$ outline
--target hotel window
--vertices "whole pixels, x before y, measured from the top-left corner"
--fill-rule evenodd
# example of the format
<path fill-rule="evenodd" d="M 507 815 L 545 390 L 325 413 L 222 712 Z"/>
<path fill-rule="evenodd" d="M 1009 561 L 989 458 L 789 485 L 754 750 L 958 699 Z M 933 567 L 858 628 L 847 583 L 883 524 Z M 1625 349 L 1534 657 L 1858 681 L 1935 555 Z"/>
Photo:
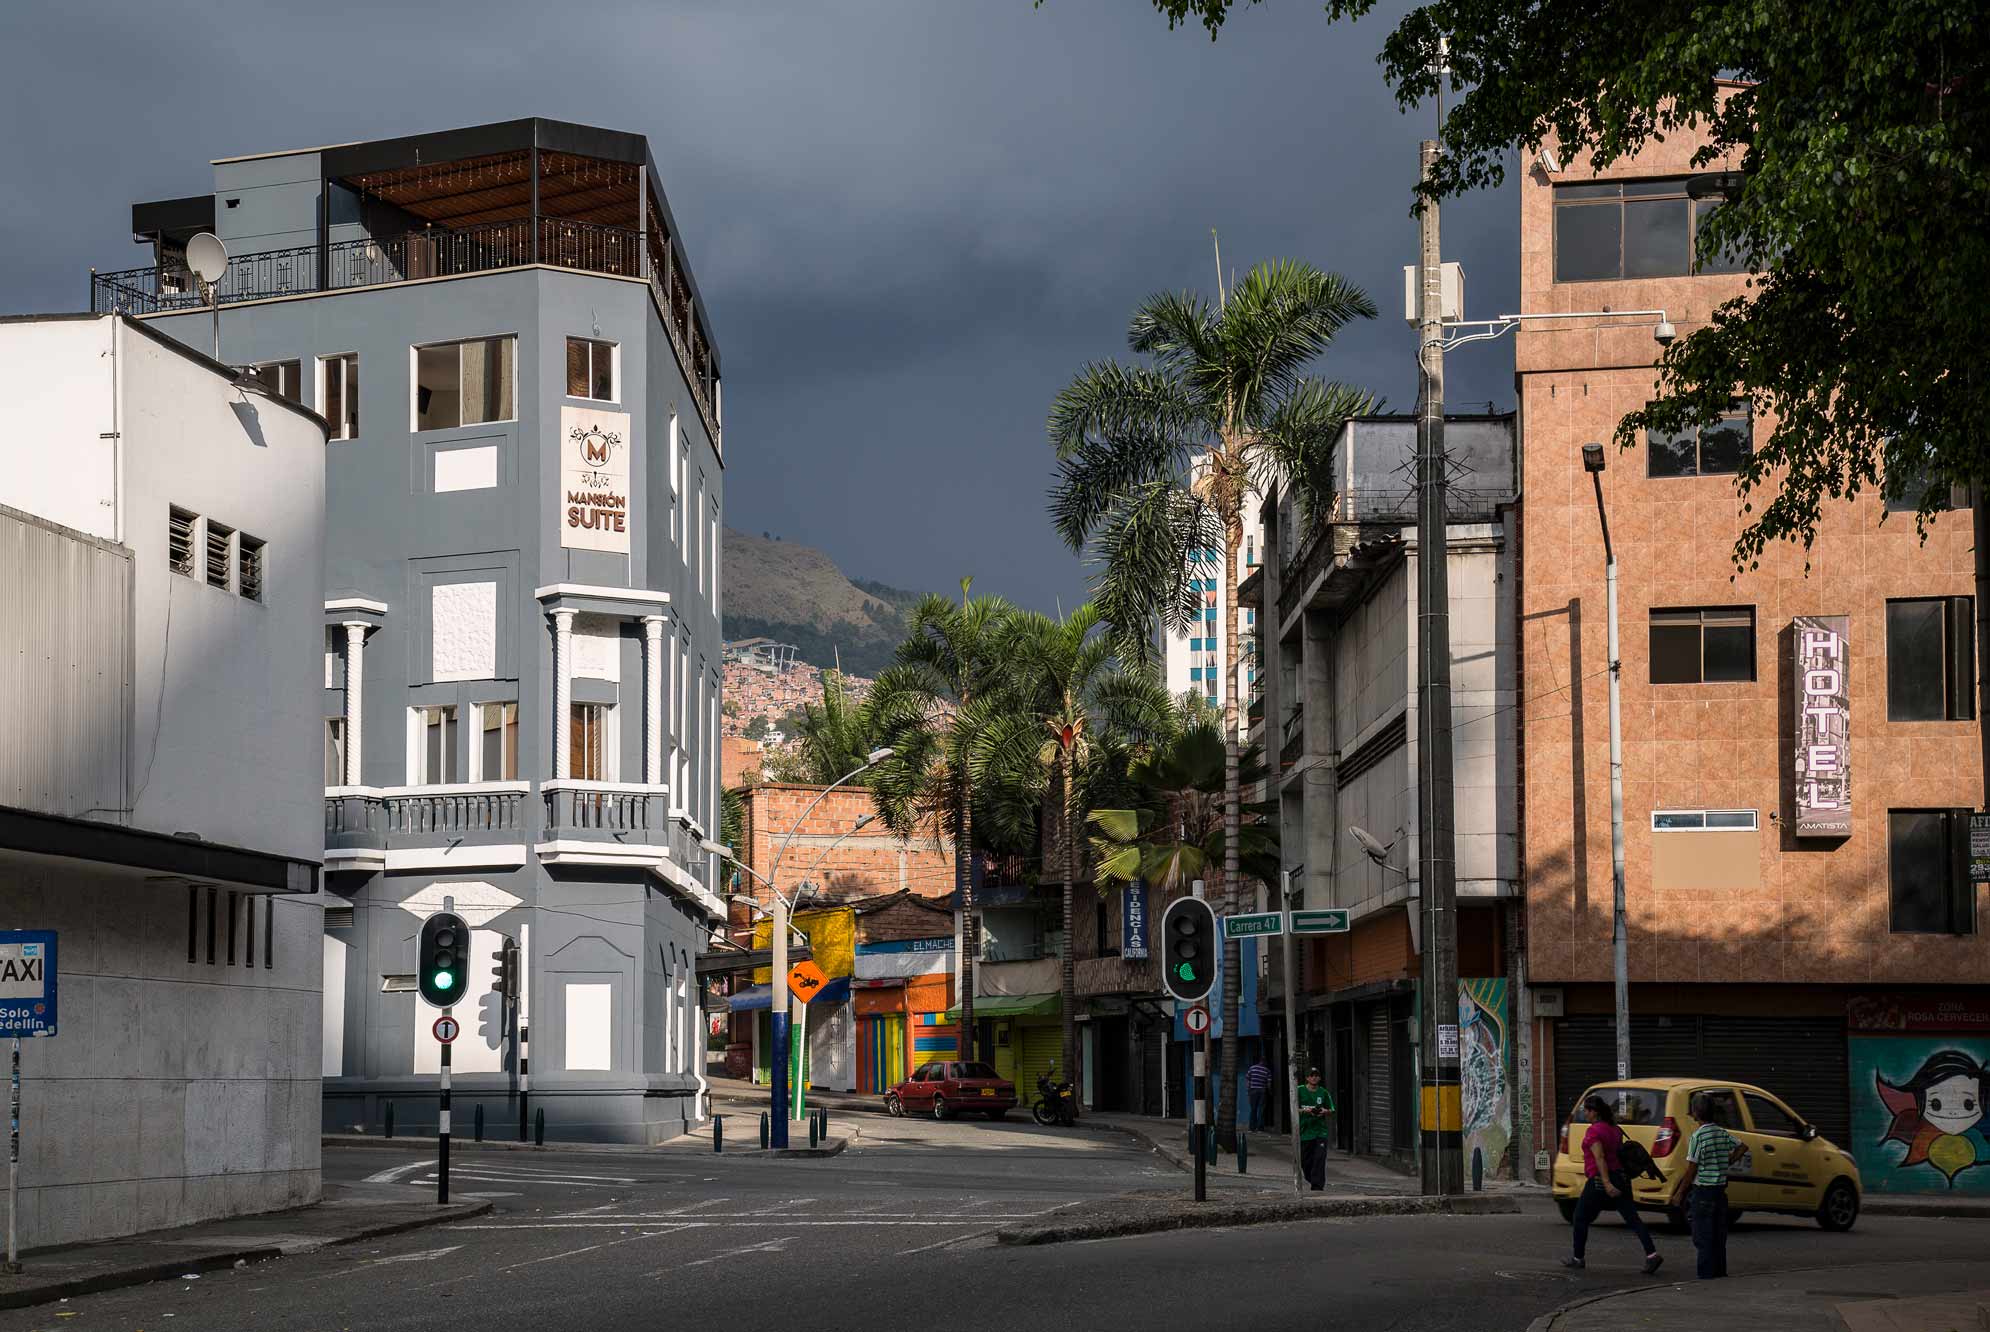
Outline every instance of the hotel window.
<path fill-rule="evenodd" d="M 571 397 L 602 401 L 616 401 L 615 370 L 615 345 L 608 342 L 572 337 L 567 337 L 566 343 L 567 382 L 566 393 Z"/>
<path fill-rule="evenodd" d="M 211 586 L 225 590 L 229 585 L 233 530 L 210 520 L 206 523 L 205 540 L 206 562 L 206 581 Z"/>
<path fill-rule="evenodd" d="M 573 780 L 612 781 L 612 744 L 609 736 L 612 720 L 612 707 L 604 704 L 571 704 L 569 723 L 569 773 Z"/>
<path fill-rule="evenodd" d="M 1737 402 L 1712 426 L 1692 428 L 1672 435 L 1646 431 L 1648 477 L 1661 478 L 1739 474 L 1752 454 L 1752 416 L 1748 402 Z"/>
<path fill-rule="evenodd" d="M 478 743 L 474 752 L 478 767 L 472 780 L 487 782 L 516 780 L 518 775 L 518 706 L 516 702 L 491 702 L 477 705 L 478 727 Z"/>
<path fill-rule="evenodd" d="M 190 577 L 194 576 L 195 556 L 195 528 L 198 521 L 198 515 L 173 505 L 169 510 L 169 567 L 172 572 Z"/>
<path fill-rule="evenodd" d="M 1974 934 L 1974 885 L 1970 877 L 1968 846 L 1968 809 L 1889 810 L 1890 931 L 1895 933 Z"/>
<path fill-rule="evenodd" d="M 458 745 L 458 713 L 454 704 L 411 708 L 411 760 L 410 785 L 445 785 L 459 782 Z"/>
<path fill-rule="evenodd" d="M 1888 721 L 1971 721 L 1975 716 L 1973 691 L 1975 683 L 1973 597 L 1947 597 L 1888 601 L 1886 605 Z"/>
<path fill-rule="evenodd" d="M 415 430 L 423 431 L 513 419 L 516 337 L 502 336 L 415 348 L 416 373 Z"/>
<path fill-rule="evenodd" d="M 320 393 L 321 413 L 331 426 L 327 437 L 336 441 L 357 438 L 359 428 L 359 384 L 358 355 L 354 353 L 320 358 Z"/>
<path fill-rule="evenodd" d="M 1728 251 L 1698 262 L 1695 249 L 1699 230 L 1719 205 L 1719 201 L 1694 203 L 1686 195 L 1686 179 L 1682 178 L 1567 183 L 1554 186 L 1555 281 L 1569 282 L 1743 272 L 1746 266 Z"/>
<path fill-rule="evenodd" d="M 296 403 L 302 403 L 301 374 L 301 362 L 296 360 L 261 363 L 250 367 L 250 376 L 270 393 Z"/>
<path fill-rule="evenodd" d="M 1750 606 L 1695 609 L 1653 609 L 1650 613 L 1650 684 L 1682 684 L 1751 681 L 1755 678 L 1755 643 L 1754 610 Z"/>
<path fill-rule="evenodd" d="M 238 540 L 238 564 L 237 589 L 242 597 L 256 601 L 263 600 L 266 560 L 266 542 L 243 533 Z"/>
<path fill-rule="evenodd" d="M 346 737 L 345 718 L 325 718 L 324 729 L 324 785 L 329 788 L 345 786 L 345 743 Z"/>
<path fill-rule="evenodd" d="M 1650 884 L 1659 889 L 1693 889 L 1726 892 L 1758 891 L 1761 860 L 1758 811 L 1751 809 L 1702 810 L 1664 809 L 1651 812 Z"/>

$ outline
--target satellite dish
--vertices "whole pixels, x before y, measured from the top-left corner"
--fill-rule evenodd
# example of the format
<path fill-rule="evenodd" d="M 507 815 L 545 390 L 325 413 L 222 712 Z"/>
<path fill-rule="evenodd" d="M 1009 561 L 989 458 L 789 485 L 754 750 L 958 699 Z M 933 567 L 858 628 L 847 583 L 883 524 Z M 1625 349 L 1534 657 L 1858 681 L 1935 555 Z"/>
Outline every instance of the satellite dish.
<path fill-rule="evenodd" d="M 1354 840 L 1360 845 L 1366 855 L 1375 863 L 1379 865 L 1385 864 L 1390 849 L 1382 844 L 1368 832 L 1357 826 L 1350 826 L 1349 831 Z"/>
<path fill-rule="evenodd" d="M 204 282 L 210 284 L 218 282 L 226 272 L 228 261 L 227 251 L 222 241 L 212 233 L 203 232 L 194 236 L 188 241 L 185 252 L 187 265 L 192 272 Z"/>

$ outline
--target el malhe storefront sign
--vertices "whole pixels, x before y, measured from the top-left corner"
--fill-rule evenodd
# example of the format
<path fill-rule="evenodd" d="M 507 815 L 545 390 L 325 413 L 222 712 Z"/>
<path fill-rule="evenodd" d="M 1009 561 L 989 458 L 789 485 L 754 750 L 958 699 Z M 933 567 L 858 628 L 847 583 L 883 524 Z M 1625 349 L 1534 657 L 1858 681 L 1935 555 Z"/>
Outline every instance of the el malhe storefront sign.
<path fill-rule="evenodd" d="M 628 413 L 562 406 L 560 435 L 559 520 L 562 547 L 627 554 L 630 550 L 630 455 L 632 443 Z"/>
<path fill-rule="evenodd" d="M 1797 823 L 1795 832 L 1798 837 L 1849 837 L 1852 831 L 1852 807 L 1849 732 L 1848 616 L 1799 616 L 1793 622 L 1796 719 L 1793 760 Z"/>

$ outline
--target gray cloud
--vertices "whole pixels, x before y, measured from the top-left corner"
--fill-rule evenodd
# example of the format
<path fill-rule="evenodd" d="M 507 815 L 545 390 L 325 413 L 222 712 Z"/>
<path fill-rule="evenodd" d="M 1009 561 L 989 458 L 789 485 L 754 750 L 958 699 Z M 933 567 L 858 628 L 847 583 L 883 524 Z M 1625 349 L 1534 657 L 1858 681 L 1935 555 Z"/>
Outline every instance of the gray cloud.
<path fill-rule="evenodd" d="M 825 547 L 850 573 L 945 590 L 961 575 L 1045 609 L 1083 596 L 1083 569 L 1049 532 L 1042 501 L 1050 462 L 1041 424 L 1050 399 L 1082 361 L 1121 353 L 1127 315 L 1152 290 L 1212 285 L 1211 227 L 1219 228 L 1228 267 L 1291 254 L 1345 272 L 1372 291 L 1384 317 L 1347 334 L 1323 368 L 1407 406 L 1414 396 L 1413 341 L 1399 318 L 1400 265 L 1415 252 L 1407 195 L 1429 113 L 1399 114 L 1372 58 L 1392 17 L 1332 27 L 1309 0 L 1283 0 L 1241 12 L 1214 45 L 1196 31 L 1169 32 L 1145 0 L 879 0 L 537 5 L 216 3 L 173 8 L 100 0 L 11 11 L 5 106 L 16 129 L 0 148 L 12 189 L 0 198 L 0 309 L 74 309 L 85 296 L 84 270 L 140 263 L 126 231 L 130 201 L 206 189 L 208 157 L 374 137 L 539 113 L 648 134 L 726 355 L 730 522 Z M 1516 208 L 1509 192 L 1448 207 L 1446 254 L 1465 263 L 1474 314 L 1511 308 L 1517 259 Z M 1453 359 L 1451 400 L 1511 404 L 1511 351 L 1496 343 Z"/>

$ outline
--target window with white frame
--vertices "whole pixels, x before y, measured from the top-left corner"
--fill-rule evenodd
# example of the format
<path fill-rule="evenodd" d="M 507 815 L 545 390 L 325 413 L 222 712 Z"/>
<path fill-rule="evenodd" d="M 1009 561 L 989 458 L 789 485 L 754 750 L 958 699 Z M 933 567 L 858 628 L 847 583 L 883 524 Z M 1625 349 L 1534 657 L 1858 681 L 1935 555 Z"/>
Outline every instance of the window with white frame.
<path fill-rule="evenodd" d="M 301 372 L 301 362 L 297 360 L 266 362 L 253 365 L 249 368 L 249 376 L 270 393 L 296 403 L 302 403 Z"/>
<path fill-rule="evenodd" d="M 171 572 L 193 578 L 195 571 L 195 546 L 198 515 L 172 505 L 169 509 L 169 567 Z"/>
<path fill-rule="evenodd" d="M 518 776 L 518 704 L 513 701 L 480 703 L 476 705 L 477 731 L 471 754 L 474 769 L 470 780 L 487 782 L 516 780 Z"/>
<path fill-rule="evenodd" d="M 266 543 L 261 539 L 240 533 L 237 545 L 237 590 L 242 597 L 256 601 L 263 601 L 266 564 Z"/>
<path fill-rule="evenodd" d="M 569 728 L 569 774 L 572 779 L 590 781 L 615 781 L 614 709 L 612 705 L 596 703 L 575 703 L 570 705 Z"/>
<path fill-rule="evenodd" d="M 1757 810 L 1654 810 L 1651 815 L 1652 829 L 1656 832 L 1714 830 L 1756 830 L 1758 826 Z"/>
<path fill-rule="evenodd" d="M 566 340 L 567 381 L 566 392 L 569 397 L 601 401 L 617 401 L 616 364 L 618 347 L 610 342 L 569 336 Z"/>
<path fill-rule="evenodd" d="M 458 712 L 455 705 L 433 705 L 410 708 L 409 785 L 447 785 L 460 781 L 458 734 Z"/>
<path fill-rule="evenodd" d="M 415 374 L 414 430 L 423 431 L 514 419 L 516 338 L 508 335 L 473 339 L 414 348 Z"/>
<path fill-rule="evenodd" d="M 679 543 L 681 560 L 688 569 L 690 562 L 690 514 L 688 510 L 689 462 L 689 448 L 688 439 L 678 426 L 677 418 L 673 413 L 672 422 L 672 434 L 676 444 L 677 491 L 684 498 L 680 506 L 686 509 L 680 522 Z"/>
<path fill-rule="evenodd" d="M 320 413 L 330 423 L 328 438 L 334 440 L 356 439 L 359 429 L 359 374 L 357 353 L 350 353 L 319 358 L 319 395 Z"/>

